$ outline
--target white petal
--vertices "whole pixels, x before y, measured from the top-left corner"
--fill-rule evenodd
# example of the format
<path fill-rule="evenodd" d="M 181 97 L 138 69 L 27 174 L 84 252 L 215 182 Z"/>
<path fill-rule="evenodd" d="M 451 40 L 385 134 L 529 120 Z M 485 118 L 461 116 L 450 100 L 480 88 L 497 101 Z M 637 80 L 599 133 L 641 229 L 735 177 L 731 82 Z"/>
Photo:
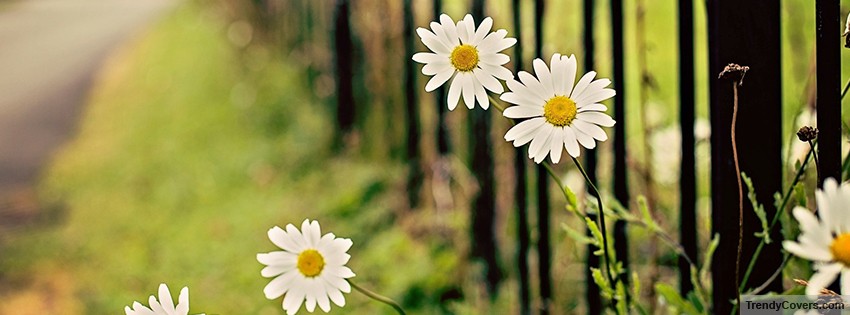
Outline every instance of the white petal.
<path fill-rule="evenodd" d="M 299 275 L 299 271 L 295 270 L 292 270 L 271 280 L 264 288 L 264 294 L 267 299 L 275 299 L 279 297 L 288 291 L 291 285 L 292 280 Z"/>
<path fill-rule="evenodd" d="M 489 98 L 485 89 L 483 86 L 474 75 L 471 75 L 473 82 L 475 93 L 476 98 L 482 109 L 487 110 L 489 107 Z"/>
<path fill-rule="evenodd" d="M 472 75 L 464 72 L 458 73 L 461 77 L 463 86 L 462 95 L 464 102 L 468 109 L 474 109 L 475 100 L 475 94 L 474 81 Z"/>
<path fill-rule="evenodd" d="M 545 119 L 541 117 L 522 121 L 508 130 L 504 137 L 508 141 L 513 141 L 523 135 L 534 131 L 545 123 Z M 519 144 L 521 145 L 525 143 Z"/>
<path fill-rule="evenodd" d="M 553 137 L 550 143 L 550 153 L 551 161 L 556 164 L 559 163 L 562 154 L 564 141 L 564 134 L 563 127 L 554 127 Z"/>
<path fill-rule="evenodd" d="M 590 105 L 585 105 L 578 108 L 577 112 L 594 111 L 599 111 L 603 112 L 607 111 L 607 107 L 603 104 L 588 104 Z"/>
<path fill-rule="evenodd" d="M 537 79 L 527 72 L 523 71 L 518 72 L 518 76 L 523 84 L 531 91 L 536 94 L 541 96 L 545 99 L 551 98 L 554 94 L 549 94 L 545 92 L 545 89 L 541 83 Z"/>
<path fill-rule="evenodd" d="M 448 91 L 448 96 L 447 100 L 448 108 L 451 111 L 457 107 L 462 90 L 462 84 L 461 75 L 457 74 L 453 78 Z"/>
<path fill-rule="evenodd" d="M 529 158 L 533 158 L 538 165 L 546 156 L 540 157 L 539 156 L 542 150 L 548 149 L 548 147 L 544 147 L 550 137 L 555 127 L 550 124 L 545 124 L 539 128 L 532 141 L 529 147 Z"/>
<path fill-rule="evenodd" d="M 552 82 L 553 90 L 555 95 L 560 95 L 567 96 L 566 87 L 566 78 L 567 62 L 561 60 L 561 55 L 556 53 L 551 57 L 550 62 Z"/>
<path fill-rule="evenodd" d="M 792 241 L 785 240 L 782 243 L 784 249 L 790 253 L 802 258 L 813 261 L 831 261 L 833 258 L 831 254 L 828 250 L 824 250 L 820 248 L 816 247 L 803 248 L 800 244 Z"/>
<path fill-rule="evenodd" d="M 304 306 L 307 311 L 312 313 L 315 309 L 317 302 L 317 297 L 315 285 L 316 283 L 315 279 L 309 279 L 304 282 L 308 285 L 305 288 L 305 302 Z"/>
<path fill-rule="evenodd" d="M 287 234 L 287 238 L 295 245 L 295 249 L 294 253 L 299 253 L 305 249 L 307 249 L 307 243 L 301 231 L 300 231 L 292 224 L 287 224 L 286 229 Z"/>
<path fill-rule="evenodd" d="M 599 141 L 605 141 L 608 139 L 607 135 L 602 128 L 594 124 L 586 122 L 581 120 L 576 119 L 571 122 L 571 126 L 579 130 L 583 133 Z"/>
<path fill-rule="evenodd" d="M 175 310 L 176 314 L 183 315 L 188 314 L 189 309 L 188 292 L 188 287 L 183 287 L 178 298 L 178 304 Z"/>
<path fill-rule="evenodd" d="M 571 129 L 575 135 L 578 142 L 583 146 L 588 149 L 592 149 L 595 148 L 595 142 L 592 137 L 584 133 L 580 130 L 578 128 L 574 128 L 566 127 Z"/>
<path fill-rule="evenodd" d="M 429 80 L 428 79 L 428 84 L 425 85 L 425 92 L 430 92 L 435 90 L 442 85 L 451 78 L 454 73 L 455 73 L 454 68 L 450 68 L 446 70 L 438 73 Z M 425 71 L 423 67 L 423 72 Z"/>
<path fill-rule="evenodd" d="M 499 66 L 506 64 L 510 61 L 510 57 L 504 54 L 498 53 L 499 54 L 485 53 L 479 54 L 479 59 L 481 63 L 492 65 Z"/>
<path fill-rule="evenodd" d="M 507 30 L 501 29 L 487 35 L 481 42 L 478 46 L 480 51 L 489 52 L 499 52 L 512 46 L 516 43 L 516 39 L 512 38 L 506 38 Z"/>
<path fill-rule="evenodd" d="M 580 149 L 575 134 L 571 128 L 564 128 L 564 145 L 569 155 L 575 158 L 580 157 Z"/>
<path fill-rule="evenodd" d="M 502 80 L 508 80 L 513 78 L 513 73 L 509 70 L 503 66 L 499 66 L 483 63 L 479 63 L 479 67 L 486 72 Z"/>
<path fill-rule="evenodd" d="M 611 117 L 604 113 L 598 112 L 582 112 L 577 114 L 576 119 L 606 127 L 611 127 L 616 123 Z"/>
<path fill-rule="evenodd" d="M 574 55 L 568 56 L 570 57 L 562 56 L 561 60 L 566 62 L 565 80 L 564 95 L 569 96 L 572 92 L 575 81 L 575 78 L 577 70 L 577 61 Z"/>
<path fill-rule="evenodd" d="M 285 297 L 283 301 L 283 307 L 286 311 L 288 315 L 293 315 L 297 313 L 305 299 L 306 293 L 303 289 L 299 290 L 293 290 L 288 293 Z"/>
<path fill-rule="evenodd" d="M 807 209 L 798 206 L 793 209 L 792 213 L 795 219 L 799 222 L 801 231 L 800 239 L 806 239 L 818 245 L 827 246 L 831 244 L 833 240 L 827 224 L 823 224 L 816 218 L 814 214 Z"/>
<path fill-rule="evenodd" d="M 317 295 L 316 298 L 318 304 L 321 309 L 326 313 L 330 311 L 330 303 L 328 295 L 326 290 L 323 286 L 321 292 L 321 294 Z M 324 285 L 322 282 L 321 285 Z"/>
<path fill-rule="evenodd" d="M 467 24 L 468 24 L 465 20 L 461 20 L 456 23 L 457 28 L 458 36 L 460 40 L 461 44 L 468 44 L 470 41 L 469 35 L 467 31 Z"/>
<path fill-rule="evenodd" d="M 834 263 L 821 266 L 809 281 L 806 290 L 806 295 L 819 295 L 820 290 L 830 285 L 835 279 L 838 275 L 842 268 L 842 263 Z"/>
<path fill-rule="evenodd" d="M 587 87 L 592 81 L 596 74 L 596 71 L 590 71 L 583 76 L 575 86 L 572 91 L 569 97 L 573 99 L 581 95 Z"/>
<path fill-rule="evenodd" d="M 555 94 L 552 81 L 552 77 L 549 69 L 543 60 L 539 58 L 533 59 L 533 66 L 535 74 L 542 86 L 544 91 L 545 95 L 550 95 L 554 96 Z"/>
<path fill-rule="evenodd" d="M 417 33 L 426 47 L 432 51 L 440 54 L 447 55 L 451 53 L 451 49 L 444 44 L 437 35 L 423 28 L 418 28 Z"/>
<path fill-rule="evenodd" d="M 159 301 L 164 310 L 168 313 L 174 313 L 175 309 L 174 303 L 169 290 L 166 284 L 162 283 L 159 287 Z"/>
<path fill-rule="evenodd" d="M 149 297 L 149 304 L 151 309 L 154 313 L 161 314 L 167 314 L 165 310 L 159 302 L 158 303 L 156 299 L 153 295 Z"/>
<path fill-rule="evenodd" d="M 593 103 L 597 103 L 611 98 L 616 95 L 616 91 L 612 89 L 606 89 L 608 88 L 589 93 L 589 88 L 579 100 L 574 100 L 577 104 L 588 105 Z"/>
<path fill-rule="evenodd" d="M 449 37 L 440 23 L 432 21 L 429 25 L 441 43 L 445 46 L 447 51 L 444 55 L 448 56 L 453 48 L 457 46 L 457 38 L 450 39 Z"/>
<path fill-rule="evenodd" d="M 333 303 L 341 307 L 345 306 L 345 300 L 343 295 L 341 291 L 325 280 L 326 288 L 328 295 L 328 296 Z"/>
<path fill-rule="evenodd" d="M 267 232 L 269 239 L 277 246 L 282 249 L 286 251 L 293 252 L 298 252 L 302 249 L 289 237 L 289 235 L 279 227 L 275 226 Z"/>
<path fill-rule="evenodd" d="M 481 68 L 477 68 L 472 71 L 476 78 L 486 89 L 498 94 L 505 92 L 503 87 L 496 78 L 480 69 Z"/>
<path fill-rule="evenodd" d="M 276 252 L 264 253 L 258 253 L 257 258 L 260 263 L 267 265 L 287 265 L 294 266 L 297 261 L 297 255 L 293 253 L 289 252 L 281 251 L 274 251 Z"/>
<path fill-rule="evenodd" d="M 551 130 L 547 136 L 540 149 L 536 152 L 534 160 L 537 164 L 543 162 L 550 153 L 551 149 L 551 144 L 553 140 L 555 132 L 555 126 L 552 126 Z"/>
<path fill-rule="evenodd" d="M 454 68 L 449 61 L 442 61 L 440 62 L 435 62 L 429 63 L 423 66 L 422 70 L 422 74 L 431 76 L 436 75 L 440 73 L 446 72 L 450 73 L 450 74 L 454 72 Z"/>
<path fill-rule="evenodd" d="M 473 38 L 475 34 L 475 22 L 471 14 L 468 14 L 463 18 L 464 26 L 462 29 L 459 25 L 458 29 L 459 35 L 464 34 L 465 39 L 461 38 L 464 43 L 471 44 Z"/>
<path fill-rule="evenodd" d="M 456 26 L 453 20 L 446 14 L 442 14 L 440 17 L 440 21 L 443 29 L 445 32 L 447 37 L 451 41 L 454 46 L 460 45 L 458 31 Z"/>
<path fill-rule="evenodd" d="M 475 46 L 479 45 L 484 38 L 491 29 L 493 24 L 493 19 L 487 16 L 481 23 L 478 27 L 476 33 L 471 40 L 471 44 Z"/>
<path fill-rule="evenodd" d="M 446 56 L 433 53 L 424 52 L 420 52 L 412 55 L 412 60 L 416 61 L 416 62 L 425 64 L 430 63 L 442 62 L 444 61 L 448 62 L 448 58 Z"/>
<path fill-rule="evenodd" d="M 544 112 L 542 107 L 518 106 L 511 106 L 504 110 L 503 114 L 505 117 L 519 119 L 517 118 L 522 118 L 537 117 L 542 116 Z"/>

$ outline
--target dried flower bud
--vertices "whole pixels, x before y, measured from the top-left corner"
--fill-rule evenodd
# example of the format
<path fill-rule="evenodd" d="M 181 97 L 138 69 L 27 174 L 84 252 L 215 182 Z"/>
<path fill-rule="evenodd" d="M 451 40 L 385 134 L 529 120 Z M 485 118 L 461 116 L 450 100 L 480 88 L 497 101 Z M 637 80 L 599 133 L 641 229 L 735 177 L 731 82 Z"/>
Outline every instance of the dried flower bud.
<path fill-rule="evenodd" d="M 742 85 L 744 77 L 749 68 L 748 66 L 743 66 L 733 63 L 729 63 L 719 75 L 718 78 L 728 79 L 738 83 L 739 86 Z"/>
<path fill-rule="evenodd" d="M 797 135 L 800 141 L 806 142 L 811 141 L 817 138 L 818 133 L 818 129 L 813 127 L 808 126 L 804 126 L 797 131 Z"/>

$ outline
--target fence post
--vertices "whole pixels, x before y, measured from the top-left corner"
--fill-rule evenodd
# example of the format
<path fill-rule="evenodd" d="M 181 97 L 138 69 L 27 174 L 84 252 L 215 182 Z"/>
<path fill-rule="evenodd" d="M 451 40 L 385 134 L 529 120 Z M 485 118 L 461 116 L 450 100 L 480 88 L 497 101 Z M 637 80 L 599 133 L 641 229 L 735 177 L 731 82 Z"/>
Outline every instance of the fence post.
<path fill-rule="evenodd" d="M 517 266 L 519 285 L 518 289 L 521 315 L 530 315 L 530 307 L 531 303 L 530 294 L 530 280 L 528 256 L 530 241 L 528 222 L 527 169 L 526 155 L 522 149 L 518 148 L 514 150 L 514 170 L 516 178 L 515 199 L 516 205 L 517 227 L 518 240 L 517 257 Z M 514 46 L 514 73 L 518 73 L 522 68 L 523 62 L 521 8 L 521 0 L 512 0 L 514 33 L 516 39 L 519 44 Z"/>
<path fill-rule="evenodd" d="M 613 80 L 617 95 L 614 99 L 614 118 L 615 122 L 613 139 L 614 155 L 613 179 L 614 183 L 614 197 L 624 206 L 629 208 L 630 200 L 628 187 L 626 138 L 625 134 L 626 128 L 625 103 L 626 96 L 625 79 L 624 39 L 623 10 L 622 0 L 611 0 L 612 39 L 613 71 Z M 619 220 L 614 223 L 614 248 L 617 260 L 622 263 L 626 275 L 620 278 L 626 285 L 629 281 L 629 264 L 627 230 L 626 221 Z"/>
<path fill-rule="evenodd" d="M 470 141 L 473 147 L 470 163 L 473 171 L 478 180 L 480 190 L 473 200 L 471 222 L 472 227 L 471 232 L 473 243 L 473 256 L 484 260 L 488 292 L 491 298 L 495 298 L 502 276 L 499 264 L 498 253 L 495 231 L 494 162 L 490 134 L 492 123 L 490 112 L 476 108 L 469 111 L 469 117 L 471 122 Z M 484 0 L 474 0 L 471 12 L 477 22 L 482 21 L 484 14 Z"/>
<path fill-rule="evenodd" d="M 693 0 L 679 0 L 678 14 L 679 28 L 679 93 L 681 145 L 682 157 L 680 167 L 680 213 L 679 224 L 680 241 L 687 256 L 697 259 L 696 208 L 696 172 L 694 126 L 695 113 L 694 98 L 694 53 Z M 679 269 L 680 293 L 684 296 L 693 289 L 690 276 L 690 266 L 685 258 L 679 257 Z"/>
<path fill-rule="evenodd" d="M 816 97 L 817 119 L 819 132 L 817 145 L 819 162 L 819 169 L 818 188 L 822 187 L 823 181 L 827 178 L 834 178 L 841 182 L 841 116 L 840 55 L 841 51 L 839 37 L 840 25 L 840 8 L 838 0 L 816 0 L 816 48 L 817 88 Z M 838 278 L 829 288 L 838 291 Z"/>
<path fill-rule="evenodd" d="M 594 245 L 587 245 L 586 249 L 585 288 L 585 297 L 587 304 L 587 314 L 593 315 L 602 313 L 602 306 L 601 297 L 598 285 L 594 282 L 590 268 L 600 268 L 600 262 L 599 257 L 593 254 L 596 249 Z M 595 0 L 583 0 L 583 18 L 584 30 L 583 34 L 584 60 L 584 67 L 583 72 L 587 72 L 595 69 L 595 47 L 594 34 Z M 585 150 L 586 170 L 589 178 L 592 182 L 597 183 L 597 155 L 596 150 Z M 592 221 L 596 222 L 596 216 L 592 214 L 589 216 Z M 586 235 L 592 237 L 590 230 L 586 228 Z"/>
<path fill-rule="evenodd" d="M 538 257 L 538 272 L 540 291 L 541 304 L 540 315 L 549 315 L 552 295 L 551 272 L 550 218 L 549 208 L 548 173 L 543 165 L 536 165 L 537 200 L 538 210 L 537 216 L 538 222 L 538 241 L 537 245 Z M 535 58 L 543 58 L 542 44 L 543 40 L 543 30 L 544 12 L 545 0 L 535 0 L 535 17 L 534 21 L 535 37 Z"/>
<path fill-rule="evenodd" d="M 404 42 L 405 53 L 403 57 L 406 110 L 406 125 L 407 129 L 406 148 L 406 157 L 408 165 L 408 179 L 407 183 L 408 203 L 410 209 L 416 208 L 419 203 L 419 195 L 423 179 L 423 175 L 420 160 L 419 144 L 420 142 L 419 111 L 416 82 L 417 74 L 415 68 L 414 63 L 410 61 L 415 52 L 414 43 L 415 34 L 414 27 L 414 18 L 412 4 L 412 0 L 404 0 L 403 6 L 404 28 L 404 36 L 401 37 Z"/>
<path fill-rule="evenodd" d="M 355 110 L 355 101 L 353 89 L 353 73 L 352 56 L 353 45 L 351 37 L 350 18 L 350 9 L 348 0 L 337 0 L 335 10 L 334 21 L 334 54 L 336 66 L 337 82 L 336 86 L 337 92 L 336 117 L 337 123 L 339 127 L 339 133 L 335 136 L 336 147 L 341 148 L 343 144 L 342 137 L 353 129 Z"/>
<path fill-rule="evenodd" d="M 732 83 L 728 80 L 718 80 L 717 75 L 728 63 L 732 62 L 751 67 L 739 90 L 739 107 L 737 129 L 737 147 L 741 168 L 754 182 L 758 201 L 765 207 L 768 219 L 776 213 L 773 194 L 781 189 L 782 170 L 781 149 L 781 92 L 780 2 L 774 1 L 708 0 L 708 8 L 710 99 L 712 163 L 711 169 L 712 209 L 712 231 L 720 234 L 720 243 L 712 263 L 713 299 L 713 314 L 728 314 L 732 308 L 730 301 L 736 299 L 736 271 L 734 259 L 737 255 L 739 218 L 737 176 L 733 162 L 730 130 L 733 104 Z M 748 289 L 765 283 L 782 262 L 781 242 L 773 242 L 764 247 L 748 283 Z M 759 240 L 754 235 L 760 224 L 749 203 L 745 201 L 743 213 L 743 247 L 740 269 L 741 276 Z M 780 291 L 782 287 L 781 279 L 777 278 L 767 285 L 767 291 Z M 782 239 L 777 227 L 771 233 L 773 240 Z"/>

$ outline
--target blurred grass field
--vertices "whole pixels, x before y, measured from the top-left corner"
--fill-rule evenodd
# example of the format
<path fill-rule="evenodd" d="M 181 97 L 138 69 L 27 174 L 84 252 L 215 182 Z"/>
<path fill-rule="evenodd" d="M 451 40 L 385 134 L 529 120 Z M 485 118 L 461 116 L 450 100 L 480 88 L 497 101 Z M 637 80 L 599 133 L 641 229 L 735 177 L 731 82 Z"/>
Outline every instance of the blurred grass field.
<path fill-rule="evenodd" d="M 281 314 L 280 301 L 267 301 L 261 292 L 268 280 L 260 277 L 256 253 L 276 250 L 265 234 L 272 225 L 299 224 L 305 217 L 321 221 L 323 232 L 353 239 L 351 266 L 359 283 L 402 302 L 412 314 L 515 312 L 515 282 L 508 280 L 493 305 L 484 300 L 476 265 L 466 262 L 468 214 L 464 204 L 448 212 L 405 212 L 404 164 L 386 156 L 399 134 L 382 134 L 399 127 L 380 124 L 383 118 L 367 117 L 363 140 L 365 151 L 353 150 L 335 154 L 332 150 L 333 114 L 323 98 L 332 92 L 315 90 L 306 83 L 303 56 L 285 54 L 262 45 L 240 46 L 233 36 L 231 21 L 219 11 L 188 1 L 139 40 L 129 45 L 108 61 L 92 94 L 77 137 L 59 154 L 43 178 L 40 192 L 49 219 L 0 244 L 0 279 L 9 286 L 0 286 L 0 314 L 115 314 L 134 301 L 145 301 L 163 281 L 175 292 L 189 285 L 192 313 L 223 314 Z M 648 66 L 659 85 L 648 96 L 658 129 L 675 124 L 677 117 L 675 50 L 675 3 L 647 0 Z M 812 32 L 797 26 L 812 24 L 813 5 L 804 0 L 784 1 L 785 110 L 786 129 L 797 129 L 791 122 L 804 103 Z M 555 309 L 564 313 L 580 312 L 583 301 L 583 249 L 559 233 L 554 235 Z M 548 27 L 545 50 L 580 54 L 581 36 L 580 3 L 557 0 L 550 8 Z M 500 237 L 504 268 L 513 273 L 513 209 L 500 196 Z M 332 314 L 391 314 L 392 310 L 357 293 L 346 295 L 346 309 L 333 308 Z M 608 23 L 605 3 L 599 5 L 598 70 L 604 77 L 610 73 Z M 633 229 L 637 270 L 651 269 L 644 232 Z M 658 213 L 666 223 L 676 222 L 676 196 L 662 193 Z M 510 29 L 509 1 L 494 1 L 489 8 L 501 28 Z M 629 105 L 638 102 L 638 61 L 629 54 Z M 698 74 L 707 74 L 705 29 L 697 26 Z M 708 74 L 697 78 L 699 116 L 706 116 Z M 707 159 L 700 159 L 700 196 L 707 197 Z M 422 93 L 423 121 L 431 121 L 432 95 Z M 425 25 L 429 11 L 425 1 L 417 1 L 417 25 Z M 446 9 L 456 19 L 465 11 L 465 2 L 448 2 Z M 642 133 L 643 123 L 637 115 L 629 117 L 630 134 Z M 581 226 L 563 212 L 556 212 L 553 222 Z M 673 256 L 667 254 L 663 278 L 672 282 Z M 398 3 L 377 0 L 360 2 L 361 9 L 384 3 L 392 7 Z M 531 29 L 525 27 L 526 55 L 530 55 Z M 633 137 L 629 148 L 639 148 L 649 140 Z M 705 219 L 699 223 L 704 243 L 709 226 Z M 704 22 L 704 10 L 697 5 L 697 25 Z M 703 219 L 709 214 L 706 200 L 699 205 Z M 600 148 L 604 164 L 607 157 L 608 142 Z M 639 181 L 633 180 L 635 193 L 644 193 Z M 459 202 L 469 191 L 456 187 Z M 499 122 L 494 133 L 503 132 L 508 124 Z M 633 36 L 628 36 L 627 49 L 634 49 Z M 627 1 L 627 12 L 634 10 L 635 1 Z M 511 146 L 495 142 L 503 153 Z M 675 181 L 657 189 L 675 188 Z M 390 51 L 389 58 L 398 57 L 399 51 Z M 533 17 L 527 7 L 526 22 Z M 455 112 L 454 122 L 464 114 Z"/>

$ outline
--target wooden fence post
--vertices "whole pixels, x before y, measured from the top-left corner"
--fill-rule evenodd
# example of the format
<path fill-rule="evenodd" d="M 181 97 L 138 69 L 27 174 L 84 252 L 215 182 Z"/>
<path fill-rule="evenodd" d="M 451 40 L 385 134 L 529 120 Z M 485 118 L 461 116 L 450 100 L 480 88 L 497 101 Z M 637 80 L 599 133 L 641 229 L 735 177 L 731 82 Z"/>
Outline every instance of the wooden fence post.
<path fill-rule="evenodd" d="M 614 117 L 615 122 L 613 139 L 614 155 L 613 179 L 614 183 L 614 197 L 625 207 L 630 207 L 630 197 L 628 186 L 626 138 L 625 134 L 626 128 L 625 101 L 627 95 L 625 85 L 624 33 L 622 0 L 611 0 L 612 39 L 613 71 L 613 84 L 618 94 L 614 99 Z M 626 273 L 621 279 L 625 283 L 629 283 L 629 263 L 627 229 L 625 221 L 619 220 L 614 223 L 614 248 L 617 260 L 621 262 Z"/>
<path fill-rule="evenodd" d="M 531 309 L 529 264 L 528 259 L 530 240 L 528 223 L 527 166 L 527 158 L 524 150 L 520 148 L 514 149 L 514 170 L 516 178 L 515 200 L 516 204 L 517 228 L 518 239 L 517 258 L 517 266 L 519 285 L 518 289 L 521 315 L 530 315 Z M 514 46 L 514 73 L 518 73 L 522 68 L 523 62 L 521 8 L 521 0 L 512 0 L 514 33 L 516 39 L 519 44 Z"/>
<path fill-rule="evenodd" d="M 585 288 L 585 297 L 587 305 L 587 313 L 592 315 L 601 314 L 602 310 L 602 304 L 601 297 L 598 285 L 594 282 L 590 268 L 600 268 L 600 258 L 593 253 L 597 248 L 593 245 L 587 245 L 586 249 Z M 583 32 L 584 64 L 583 72 L 591 71 L 595 69 L 595 47 L 594 34 L 595 0 L 583 0 L 583 22 L 584 28 Z M 596 150 L 585 150 L 586 169 L 589 179 L 597 184 L 597 155 Z M 596 222 L 596 216 L 592 214 L 589 216 L 592 221 Z M 586 229 L 586 235 L 592 237 L 590 229 Z"/>
<path fill-rule="evenodd" d="M 406 157 L 408 165 L 408 178 L 407 182 L 408 204 L 411 209 L 417 208 L 419 201 L 419 196 L 424 175 L 420 163 L 420 153 L 419 146 L 420 142 L 419 111 L 416 81 L 417 75 L 414 64 L 411 60 L 412 56 L 415 52 L 414 43 L 415 36 L 412 0 L 404 0 L 403 6 L 404 28 L 404 36 L 402 36 L 404 43 L 405 53 L 403 57 L 404 71 L 404 81 L 406 108 L 406 125 L 407 129 L 406 148 Z"/>
<path fill-rule="evenodd" d="M 353 88 L 353 71 L 352 56 L 353 45 L 351 37 L 350 18 L 350 8 L 348 0 L 337 0 L 336 4 L 334 20 L 334 55 L 336 66 L 337 81 L 336 87 L 337 91 L 336 118 L 339 129 L 336 139 L 336 147 L 339 148 L 343 145 L 342 140 L 343 136 L 352 130 L 355 119 L 355 100 Z"/>
<path fill-rule="evenodd" d="M 694 49 L 693 0 L 679 0 L 679 13 L 679 101 L 680 111 L 679 115 L 681 138 L 681 149 L 682 155 L 680 167 L 680 206 L 679 229 L 681 245 L 688 256 L 697 260 L 696 206 L 696 172 L 694 126 L 695 113 L 694 98 Z M 685 258 L 679 257 L 679 269 L 680 293 L 684 296 L 693 289 L 690 276 L 690 266 Z"/>
<path fill-rule="evenodd" d="M 720 243 L 715 254 L 712 266 L 713 296 L 713 314 L 728 314 L 732 308 L 731 301 L 736 299 L 736 271 L 734 259 L 737 255 L 739 218 L 737 176 L 733 162 L 730 130 L 733 105 L 732 83 L 728 80 L 718 80 L 717 75 L 729 62 L 751 67 L 739 90 L 739 107 L 737 129 L 737 147 L 741 169 L 753 180 L 758 200 L 764 207 L 770 219 L 775 213 L 773 194 L 781 189 L 782 170 L 781 149 L 781 93 L 780 2 L 774 1 L 708 0 L 708 9 L 710 97 L 712 164 L 711 168 L 712 212 L 712 231 L 720 234 Z M 781 242 L 773 242 L 764 247 L 748 283 L 748 288 L 759 286 L 769 279 L 782 262 Z M 752 234 L 760 229 L 760 223 L 745 195 L 743 215 L 743 250 L 740 271 L 741 277 L 759 240 Z M 782 288 L 781 279 L 777 278 L 767 285 L 767 291 L 779 292 Z M 781 239 L 778 227 L 771 234 L 774 240 Z"/>
<path fill-rule="evenodd" d="M 538 210 L 537 214 L 538 226 L 538 241 L 537 245 L 538 257 L 538 270 L 541 304 L 540 315 L 549 315 L 552 295 L 551 272 L 550 218 L 549 208 L 550 206 L 548 186 L 548 173 L 543 165 L 536 165 L 537 200 Z M 535 17 L 534 21 L 535 37 L 535 58 L 543 58 L 542 44 L 543 40 L 543 30 L 544 12 L 545 0 L 535 0 Z"/>

